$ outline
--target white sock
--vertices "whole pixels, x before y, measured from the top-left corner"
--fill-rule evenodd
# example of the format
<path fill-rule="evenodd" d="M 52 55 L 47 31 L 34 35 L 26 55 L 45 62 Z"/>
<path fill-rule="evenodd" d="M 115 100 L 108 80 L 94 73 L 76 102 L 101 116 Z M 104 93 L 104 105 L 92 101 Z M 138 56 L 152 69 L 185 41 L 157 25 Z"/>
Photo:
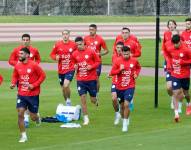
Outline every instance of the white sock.
<path fill-rule="evenodd" d="M 70 98 L 68 98 L 67 97 L 66 102 L 71 102 Z"/>
<path fill-rule="evenodd" d="M 175 117 L 179 117 L 179 115 L 178 110 L 174 110 L 175 116 Z"/>
<path fill-rule="evenodd" d="M 128 119 L 123 119 L 123 126 L 127 126 L 128 124 Z"/>
<path fill-rule="evenodd" d="M 21 135 L 23 137 L 27 137 L 26 132 L 22 132 Z"/>
<path fill-rule="evenodd" d="M 115 115 L 118 116 L 121 114 L 119 112 L 115 112 Z"/>

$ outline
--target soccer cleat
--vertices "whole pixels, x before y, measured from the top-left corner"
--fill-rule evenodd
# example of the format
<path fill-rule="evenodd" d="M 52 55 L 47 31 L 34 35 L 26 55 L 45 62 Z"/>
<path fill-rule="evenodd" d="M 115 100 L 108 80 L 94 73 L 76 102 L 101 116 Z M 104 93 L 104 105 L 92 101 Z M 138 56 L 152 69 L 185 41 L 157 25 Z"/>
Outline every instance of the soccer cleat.
<path fill-rule="evenodd" d="M 24 121 L 24 124 L 25 128 L 29 128 L 29 122 L 28 121 Z"/>
<path fill-rule="evenodd" d="M 180 120 L 179 116 L 175 116 L 174 120 L 175 120 L 176 123 L 180 122 Z"/>
<path fill-rule="evenodd" d="M 186 109 L 186 115 L 191 115 L 191 106 L 187 106 Z"/>
<path fill-rule="evenodd" d="M 27 141 L 28 140 L 26 136 L 22 136 L 19 141 L 19 143 L 23 143 Z"/>
<path fill-rule="evenodd" d="M 84 117 L 84 121 L 83 125 L 88 125 L 89 123 L 89 118 L 88 117 Z"/>
<path fill-rule="evenodd" d="M 121 116 L 119 112 L 118 111 L 115 115 L 114 125 L 118 125 L 121 118 Z"/>
<path fill-rule="evenodd" d="M 128 130 L 128 126 L 127 125 L 123 125 L 122 130 L 122 132 L 127 132 Z"/>

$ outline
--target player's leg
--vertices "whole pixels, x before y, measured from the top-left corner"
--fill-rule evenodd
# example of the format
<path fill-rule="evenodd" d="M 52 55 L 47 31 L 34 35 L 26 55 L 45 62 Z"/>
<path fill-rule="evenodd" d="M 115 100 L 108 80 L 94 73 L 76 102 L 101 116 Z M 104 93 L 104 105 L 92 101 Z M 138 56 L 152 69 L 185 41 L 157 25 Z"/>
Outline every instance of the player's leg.
<path fill-rule="evenodd" d="M 133 98 L 134 92 L 134 88 L 129 88 L 131 89 L 128 89 L 123 92 L 124 96 L 124 114 L 123 125 L 122 132 L 127 132 L 128 131 L 129 119 L 130 112 L 129 105 Z"/>
<path fill-rule="evenodd" d="M 18 118 L 18 128 L 19 126 L 21 136 L 19 142 L 25 142 L 27 141 L 27 137 L 25 128 L 24 123 L 24 112 L 26 111 L 27 107 L 27 103 L 24 96 L 19 96 L 18 94 L 17 100 L 17 104 L 16 108 L 17 106 Z"/>
<path fill-rule="evenodd" d="M 97 90 L 97 81 L 95 80 L 87 82 L 86 83 L 87 90 L 89 93 L 91 102 L 97 106 L 98 106 Z"/>
<path fill-rule="evenodd" d="M 71 93 L 70 84 L 73 78 L 75 72 L 73 71 L 71 71 L 65 74 L 65 76 L 63 86 L 63 93 L 66 101 L 66 105 L 69 106 L 71 106 L 71 101 L 70 97 Z"/>
<path fill-rule="evenodd" d="M 180 79 L 173 77 L 172 78 L 172 84 L 173 96 L 174 110 L 175 116 L 174 118 L 177 123 L 179 120 L 178 104 L 178 102 L 183 100 L 184 96 L 181 83 L 181 79 Z"/>
<path fill-rule="evenodd" d="M 30 118 L 29 111 L 27 109 L 24 114 L 24 124 L 27 129 L 29 126 L 29 116 Z"/>
<path fill-rule="evenodd" d="M 186 105 L 186 115 L 191 115 L 191 110 L 190 95 L 189 93 L 190 79 L 188 78 L 184 79 L 181 79 L 181 83 L 184 95 L 187 102 Z"/>
<path fill-rule="evenodd" d="M 77 81 L 77 87 L 78 93 L 80 97 L 81 101 L 81 104 L 83 116 L 83 121 L 84 119 L 83 125 L 88 125 L 89 124 L 89 120 L 87 106 L 86 99 L 87 95 L 87 91 L 86 82 L 81 81 Z"/>
<path fill-rule="evenodd" d="M 115 113 L 114 125 L 120 124 L 119 123 L 121 116 L 119 110 L 119 106 L 117 98 L 117 94 L 116 89 L 114 84 L 112 84 L 111 91 L 112 103 Z"/>
<path fill-rule="evenodd" d="M 30 113 L 31 120 L 36 122 L 36 125 L 39 126 L 40 126 L 41 122 L 40 114 L 38 113 L 39 105 L 39 96 L 38 95 L 36 96 L 30 96 L 28 99 L 28 109 Z"/>
<path fill-rule="evenodd" d="M 97 81 L 97 96 L 96 94 L 97 98 L 98 99 L 99 92 L 100 88 L 100 79 L 99 79 L 101 74 L 102 64 L 100 64 L 97 68 L 96 70 L 98 78 Z"/>

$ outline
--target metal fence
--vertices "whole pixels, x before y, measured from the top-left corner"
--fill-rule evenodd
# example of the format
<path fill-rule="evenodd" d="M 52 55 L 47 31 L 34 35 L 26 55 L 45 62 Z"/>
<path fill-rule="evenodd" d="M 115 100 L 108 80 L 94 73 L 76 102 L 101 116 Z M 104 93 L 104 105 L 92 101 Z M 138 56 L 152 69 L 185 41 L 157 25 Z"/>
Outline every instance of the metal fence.
<path fill-rule="evenodd" d="M 0 15 L 155 15 L 156 0 L 0 0 Z M 161 6 L 160 10 L 162 15 L 189 15 L 191 11 L 191 0 L 161 0 Z"/>

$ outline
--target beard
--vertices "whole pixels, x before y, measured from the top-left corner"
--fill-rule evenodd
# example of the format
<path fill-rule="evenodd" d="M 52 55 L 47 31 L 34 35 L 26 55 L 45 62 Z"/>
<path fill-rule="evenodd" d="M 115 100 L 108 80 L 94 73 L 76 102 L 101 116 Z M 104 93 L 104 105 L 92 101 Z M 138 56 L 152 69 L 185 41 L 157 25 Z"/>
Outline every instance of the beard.
<path fill-rule="evenodd" d="M 22 62 L 26 60 L 26 58 L 20 57 L 19 60 L 20 61 Z"/>

